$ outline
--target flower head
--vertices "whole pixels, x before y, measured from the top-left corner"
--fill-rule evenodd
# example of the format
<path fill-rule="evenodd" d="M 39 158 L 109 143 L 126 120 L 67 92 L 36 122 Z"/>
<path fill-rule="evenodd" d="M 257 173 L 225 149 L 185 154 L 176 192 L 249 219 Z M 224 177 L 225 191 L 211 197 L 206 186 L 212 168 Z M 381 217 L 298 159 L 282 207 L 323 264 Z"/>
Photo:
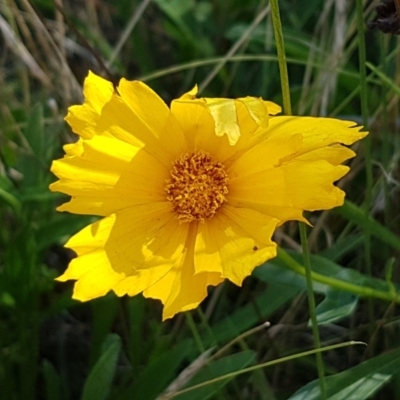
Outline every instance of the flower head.
<path fill-rule="evenodd" d="M 173 101 L 170 108 L 144 83 L 122 79 L 117 89 L 109 82 L 90 72 L 84 83 L 85 104 L 70 108 L 66 120 L 79 138 L 78 142 L 65 146 L 66 157 L 53 162 L 52 171 L 60 179 L 51 185 L 51 190 L 71 195 L 71 200 L 59 207 L 59 211 L 102 216 L 100 220 L 86 227 L 70 239 L 66 245 L 78 254 L 58 281 L 76 280 L 73 297 L 83 301 L 101 296 L 112 290 L 119 296 L 127 294 L 131 296 L 143 292 L 144 296 L 161 300 L 164 305 L 163 318 L 169 318 L 179 312 L 195 308 L 206 296 L 208 286 L 218 284 L 227 278 L 238 286 L 259 265 L 276 255 L 276 245 L 271 238 L 277 226 L 288 220 L 305 221 L 303 210 L 325 210 L 343 204 L 344 192 L 332 184 L 348 172 L 348 167 L 339 164 L 355 155 L 353 151 L 343 146 L 351 144 L 367 135 L 351 122 L 325 118 L 273 116 L 281 111 L 276 104 L 257 98 L 224 99 L 196 98 L 196 88 Z"/>

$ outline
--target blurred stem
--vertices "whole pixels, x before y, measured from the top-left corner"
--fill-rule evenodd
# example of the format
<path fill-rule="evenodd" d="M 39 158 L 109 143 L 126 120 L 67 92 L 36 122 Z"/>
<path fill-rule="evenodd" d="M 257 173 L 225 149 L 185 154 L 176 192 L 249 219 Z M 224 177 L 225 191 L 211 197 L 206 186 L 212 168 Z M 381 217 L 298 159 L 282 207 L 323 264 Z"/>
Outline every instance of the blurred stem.
<path fill-rule="evenodd" d="M 357 25 L 358 37 L 359 59 L 360 89 L 361 111 L 364 129 L 368 130 L 368 114 L 367 91 L 366 64 L 366 52 L 364 31 L 363 2 L 362 0 L 356 0 Z M 369 135 L 363 140 L 366 171 L 366 184 L 365 207 L 365 214 L 368 218 L 371 207 L 373 180 L 372 172 L 371 149 L 371 135 Z M 372 276 L 371 253 L 371 234 L 370 230 L 367 226 L 364 230 L 364 257 L 366 272 L 368 276 Z M 368 310 L 370 323 L 370 329 L 372 334 L 374 321 L 373 318 L 373 306 L 370 300 L 368 304 Z"/>
<path fill-rule="evenodd" d="M 321 345 L 319 334 L 318 324 L 315 309 L 316 308 L 313 287 L 313 282 L 309 250 L 308 245 L 308 241 L 305 223 L 300 222 L 299 226 L 302 248 L 304 266 L 307 285 L 307 291 L 310 315 L 313 334 L 315 348 L 318 349 L 322 346 Z M 324 376 L 324 367 L 321 353 L 319 351 L 316 355 L 317 368 L 321 392 L 321 398 L 326 400 L 326 388 Z"/>
<path fill-rule="evenodd" d="M 364 33 L 363 5 L 361 0 L 356 0 L 357 12 L 358 43 L 359 45 L 359 62 L 360 84 L 360 89 L 361 111 L 363 124 L 365 129 L 368 130 L 368 115 L 367 92 L 366 65 L 366 53 Z M 371 148 L 371 136 L 369 135 L 363 140 L 366 169 L 366 191 L 365 206 L 366 214 L 368 215 L 370 208 L 373 182 L 372 175 Z M 369 229 L 365 229 L 366 237 L 368 237 L 368 243 L 366 243 L 366 247 L 368 250 L 370 246 L 369 239 Z M 369 273 L 371 268 L 370 257 L 366 257 L 367 270 L 369 268 Z"/>
<path fill-rule="evenodd" d="M 282 26 L 280 16 L 278 0 L 270 0 L 271 8 L 271 13 L 272 19 L 280 73 L 284 112 L 287 116 L 292 114 L 290 96 L 290 90 L 285 50 Z M 299 224 L 306 276 L 308 298 L 310 315 L 311 319 L 314 343 L 315 349 L 320 349 L 321 346 L 317 321 L 315 310 L 315 302 L 313 289 L 312 274 L 310 262 L 308 243 L 305 224 L 300 222 Z M 321 399 L 326 399 L 326 388 L 324 376 L 324 367 L 321 352 L 316 352 L 316 359 L 321 395 Z"/>
<path fill-rule="evenodd" d="M 385 84 L 382 87 L 382 118 L 383 130 L 382 141 L 383 139 L 382 154 L 383 166 L 386 171 L 389 171 L 390 165 L 390 146 L 389 125 L 388 121 L 389 117 L 388 112 L 388 90 Z M 386 228 L 391 226 L 390 216 L 389 185 L 388 179 L 384 176 L 383 182 L 384 204 L 384 220 Z M 388 72 L 388 64 L 386 61 L 386 56 L 388 49 L 388 36 L 380 34 L 380 50 L 382 70 L 386 73 Z M 389 259 L 390 255 L 389 249 L 386 245 L 384 253 L 385 259 Z"/>
<path fill-rule="evenodd" d="M 185 312 L 187 313 L 184 313 L 187 323 L 191 331 L 198 348 L 198 349 L 201 354 L 205 352 L 205 348 L 201 339 L 201 337 L 198 331 L 195 323 L 193 320 L 192 314 L 189 312 Z"/>
<path fill-rule="evenodd" d="M 279 7 L 278 0 L 270 0 L 272 21 L 273 22 L 273 26 L 278 59 L 280 75 L 283 100 L 283 107 L 285 115 L 292 115 L 290 96 L 290 89 L 288 76 L 287 63 L 284 42 L 282 27 L 280 17 Z"/>

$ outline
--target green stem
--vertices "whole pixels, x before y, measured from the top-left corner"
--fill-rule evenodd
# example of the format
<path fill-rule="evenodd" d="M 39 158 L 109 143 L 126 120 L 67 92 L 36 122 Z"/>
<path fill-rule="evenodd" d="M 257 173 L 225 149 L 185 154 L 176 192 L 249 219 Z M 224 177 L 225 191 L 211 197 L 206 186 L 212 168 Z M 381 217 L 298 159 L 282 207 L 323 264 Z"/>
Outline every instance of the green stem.
<path fill-rule="evenodd" d="M 375 298 L 391 302 L 393 301 L 400 305 L 400 296 L 390 291 L 385 292 L 367 287 L 361 286 L 315 272 L 311 271 L 311 276 L 313 281 L 325 284 L 332 288 L 345 291 L 364 297 Z M 300 264 L 281 248 L 278 248 L 278 258 L 283 261 L 288 268 L 301 275 L 306 276 L 306 268 Z"/>
<path fill-rule="evenodd" d="M 198 349 L 200 353 L 204 353 L 205 349 L 205 347 L 201 339 L 201 337 L 197 329 L 196 325 L 190 312 L 185 312 L 187 313 L 184 313 L 186 321 L 191 331 L 196 344 Z"/>
<path fill-rule="evenodd" d="M 361 111 L 364 128 L 368 130 L 368 114 L 367 91 L 366 62 L 366 52 L 364 32 L 363 0 L 356 0 L 357 27 L 358 33 L 359 62 L 360 84 L 360 89 Z M 371 148 L 371 137 L 369 134 L 363 142 L 366 171 L 366 184 L 365 207 L 365 213 L 366 219 L 369 215 L 369 211 L 371 210 L 372 200 L 373 176 L 372 171 Z M 371 232 L 368 227 L 364 231 L 364 259 L 366 272 L 368 276 L 372 276 L 371 251 Z M 370 332 L 373 333 L 373 305 L 369 300 L 368 307 L 368 311 L 370 323 Z"/>
<path fill-rule="evenodd" d="M 279 67 L 283 100 L 283 107 L 285 115 L 292 115 L 290 96 L 290 89 L 288 76 L 287 63 L 284 42 L 282 27 L 280 16 L 278 0 L 270 0 L 271 9 L 271 13 L 273 25 L 275 40 L 277 51 Z"/>
<path fill-rule="evenodd" d="M 318 349 L 321 347 L 318 325 L 315 309 L 316 308 L 313 287 L 313 282 L 310 258 L 309 250 L 308 245 L 308 240 L 306 230 L 306 225 L 300 221 L 299 225 L 303 256 L 304 261 L 306 278 L 309 307 L 312 328 L 315 348 Z M 326 388 L 324 376 L 324 367 L 321 352 L 316 353 L 316 360 L 321 392 L 321 398 L 326 400 Z"/>
<path fill-rule="evenodd" d="M 383 165 L 386 170 L 389 170 L 390 158 L 391 154 L 390 143 L 389 126 L 388 119 L 389 121 L 388 108 L 388 100 L 387 91 L 386 87 L 382 87 L 382 109 L 383 131 L 383 142 L 382 155 Z M 383 183 L 384 203 L 384 222 L 386 227 L 391 227 L 390 212 L 391 205 L 390 201 L 390 188 L 389 184 L 388 179 L 384 179 Z M 388 47 L 388 40 L 389 38 L 384 35 L 380 35 L 381 63 L 383 71 L 387 71 L 386 55 Z M 389 259 L 390 255 L 389 250 L 386 246 L 385 259 Z"/>
<path fill-rule="evenodd" d="M 368 130 L 368 115 L 367 92 L 366 63 L 366 53 L 364 32 L 363 4 L 362 0 L 356 0 L 357 22 L 359 50 L 359 62 L 360 84 L 361 111 L 364 128 Z M 366 189 L 365 208 L 366 216 L 369 217 L 369 211 L 371 208 L 372 195 L 373 179 L 371 153 L 371 136 L 369 135 L 363 140 L 366 169 Z M 365 230 L 365 260 L 367 272 L 371 275 L 370 241 L 370 232 L 367 227 Z"/>
<path fill-rule="evenodd" d="M 271 8 L 271 12 L 279 65 L 284 114 L 288 115 L 292 115 L 290 96 L 290 90 L 284 42 L 282 27 L 280 16 L 278 0 L 270 0 Z M 315 310 L 315 303 L 312 278 L 312 274 L 309 254 L 308 241 L 306 233 L 306 229 L 304 223 L 299 223 L 299 225 L 306 275 L 307 289 L 311 321 L 313 333 L 314 345 L 317 350 L 321 347 L 317 320 Z M 316 360 L 322 400 L 326 399 L 326 388 L 324 376 L 324 367 L 321 352 L 316 352 Z"/>

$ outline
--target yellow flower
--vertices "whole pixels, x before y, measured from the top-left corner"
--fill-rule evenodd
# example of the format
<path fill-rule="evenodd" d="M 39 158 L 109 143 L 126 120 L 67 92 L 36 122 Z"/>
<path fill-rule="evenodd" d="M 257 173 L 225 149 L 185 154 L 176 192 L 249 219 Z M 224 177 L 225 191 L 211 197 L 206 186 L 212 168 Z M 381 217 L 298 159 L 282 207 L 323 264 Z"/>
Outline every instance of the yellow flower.
<path fill-rule="evenodd" d="M 179 312 L 195 308 L 207 296 L 207 287 L 216 285 L 226 279 L 238 285 L 259 265 L 276 255 L 276 244 L 271 240 L 275 228 L 287 220 L 306 221 L 302 211 L 329 209 L 343 204 L 344 192 L 332 184 L 348 172 L 348 167 L 339 164 L 355 155 L 353 151 L 343 146 L 351 144 L 367 135 L 351 122 L 325 118 L 273 116 L 281 111 L 279 106 L 258 98 L 222 99 L 196 98 L 196 88 L 173 101 L 170 108 L 144 83 L 122 79 L 117 89 L 109 82 L 90 72 L 84 84 L 85 104 L 70 108 L 66 120 L 79 138 L 78 142 L 65 146 L 65 158 L 53 162 L 52 171 L 60 179 L 51 185 L 51 190 L 71 195 L 71 201 L 59 207 L 59 211 L 102 216 L 101 220 L 88 226 L 71 238 L 66 245 L 78 254 L 58 281 L 76 280 L 73 297 L 83 302 L 104 295 L 112 289 L 118 296 L 142 293 L 147 297 L 161 300 L 164 305 L 163 320 Z"/>

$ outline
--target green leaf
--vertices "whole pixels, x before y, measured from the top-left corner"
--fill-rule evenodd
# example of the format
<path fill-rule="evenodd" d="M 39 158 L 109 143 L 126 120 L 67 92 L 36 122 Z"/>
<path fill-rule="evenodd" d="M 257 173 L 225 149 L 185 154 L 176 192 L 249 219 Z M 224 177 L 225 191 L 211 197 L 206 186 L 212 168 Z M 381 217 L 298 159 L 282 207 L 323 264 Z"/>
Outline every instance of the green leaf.
<path fill-rule="evenodd" d="M 3 306 L 11 308 L 14 308 L 16 305 L 15 299 L 11 294 L 0 287 L 0 305 Z"/>
<path fill-rule="evenodd" d="M 335 209 L 335 212 L 361 227 L 368 230 L 374 237 L 400 251 L 400 238 L 389 230 L 380 224 L 374 219 L 370 216 L 365 213 L 362 209 L 349 201 L 345 201 L 343 206 Z"/>
<path fill-rule="evenodd" d="M 303 276 L 283 267 L 280 260 L 276 258 L 262 265 L 255 269 L 253 275 L 262 281 L 266 283 L 270 283 L 284 285 L 297 289 L 297 293 L 300 291 L 304 291 L 307 289 L 306 284 L 306 280 Z M 313 286 L 314 291 L 323 294 L 327 294 L 329 290 L 329 286 L 314 281 Z"/>
<path fill-rule="evenodd" d="M 205 382 L 205 383 L 213 379 L 229 373 L 234 372 L 254 364 L 255 363 L 256 355 L 254 351 L 248 350 L 222 358 L 206 366 L 192 378 L 187 386 L 189 388 L 192 386 Z M 180 400 L 205 400 L 210 398 L 215 394 L 219 392 L 221 388 L 234 378 L 234 376 L 222 380 L 205 385 L 197 389 L 195 389 L 177 396 L 173 399 Z"/>
<path fill-rule="evenodd" d="M 4 175 L 0 175 L 0 204 L 4 203 L 10 206 L 14 211 L 18 215 L 20 215 L 22 207 L 21 200 L 20 200 L 13 184 L 8 178 L 8 177 Z"/>
<path fill-rule="evenodd" d="M 393 285 L 380 279 L 369 277 L 357 271 L 350 268 L 345 268 L 321 256 L 311 255 L 310 258 L 312 270 L 312 277 L 314 281 L 327 285 L 335 289 L 349 292 L 360 296 L 376 298 L 387 301 L 391 301 L 400 302 L 400 298 L 397 297 Z M 305 275 L 305 270 L 302 264 L 302 255 L 295 252 L 287 252 L 279 247 L 277 257 L 271 262 L 264 264 L 267 268 L 269 264 L 274 264 L 290 270 L 303 276 Z M 399 285 L 395 286 L 399 291 Z"/>
<path fill-rule="evenodd" d="M 99 357 L 101 351 L 102 345 L 106 339 L 108 332 L 110 332 L 115 319 L 118 307 L 118 297 L 113 294 L 115 293 L 109 293 L 108 295 L 91 301 L 92 311 L 92 334 L 90 358 L 90 364 L 93 364 L 95 360 Z"/>
<path fill-rule="evenodd" d="M 28 118 L 27 123 L 27 127 L 24 131 L 24 135 L 28 142 L 32 150 L 36 157 L 41 158 L 44 152 L 43 139 L 43 132 L 44 128 L 43 117 L 43 107 L 40 103 L 34 106 Z"/>
<path fill-rule="evenodd" d="M 156 0 L 155 2 L 171 19 L 178 20 L 182 18 L 187 13 L 191 11 L 195 8 L 195 4 L 193 0 L 190 0 L 183 2 L 180 0 Z"/>
<path fill-rule="evenodd" d="M 358 248 L 363 244 L 364 240 L 363 236 L 359 234 L 353 235 L 347 235 L 344 237 L 339 239 L 335 242 L 327 249 L 320 253 L 319 255 L 336 262 L 342 259 L 345 255 Z"/>
<path fill-rule="evenodd" d="M 36 234 L 36 238 L 38 249 L 44 249 L 52 244 L 65 242 L 69 237 L 96 220 L 96 218 L 94 217 L 79 215 L 73 215 L 65 213 L 58 213 L 49 221 L 43 221 Z"/>
<path fill-rule="evenodd" d="M 87 379 L 83 391 L 82 400 L 101 400 L 106 399 L 109 395 L 114 376 L 121 345 L 121 340 L 119 336 L 115 334 L 109 334 L 107 337 L 103 346 L 103 352 L 99 360 L 94 366 Z"/>
<path fill-rule="evenodd" d="M 48 360 L 44 359 L 42 363 L 43 374 L 45 379 L 46 393 L 46 400 L 59 400 L 63 398 L 61 391 L 61 385 L 60 378 L 57 372 L 52 364 Z"/>
<path fill-rule="evenodd" d="M 213 326 L 212 330 L 213 334 L 209 339 L 209 344 L 215 344 L 216 339 L 220 343 L 231 340 L 247 330 L 253 327 L 258 323 L 263 322 L 271 315 L 300 292 L 298 288 L 291 285 L 290 283 L 277 282 L 273 285 L 269 285 L 260 295 L 256 296 L 254 301 L 250 302 L 236 311 L 229 315 L 222 321 Z M 260 270 L 257 267 L 256 271 Z"/>
<path fill-rule="evenodd" d="M 56 193 L 50 192 L 47 185 L 41 185 L 39 186 L 29 187 L 25 189 L 21 192 L 19 197 L 22 202 L 34 202 L 41 203 L 46 202 L 53 201 L 59 197 Z"/>
<path fill-rule="evenodd" d="M 315 292 L 323 293 L 326 297 L 316 308 L 318 324 L 323 324 L 330 323 L 339 320 L 352 314 L 357 305 L 358 297 L 345 291 L 331 290 L 328 285 L 324 285 L 318 282 L 313 282 L 313 288 Z M 306 290 L 306 281 L 304 277 L 290 270 L 284 269 L 276 265 L 277 260 L 273 260 L 255 270 L 254 275 L 259 279 L 268 283 L 285 283 L 290 285 L 294 288 L 304 291 Z M 337 266 L 339 269 L 343 267 Z"/>
<path fill-rule="evenodd" d="M 17 215 L 20 215 L 22 206 L 21 207 L 21 203 L 18 198 L 11 193 L 1 188 L 0 189 L 0 203 L 2 202 L 10 206 L 14 211 Z"/>
<path fill-rule="evenodd" d="M 26 128 L 24 131 L 25 138 L 29 145 L 30 149 L 29 153 L 25 154 L 21 154 L 18 165 L 18 170 L 24 175 L 22 189 L 39 186 L 43 183 L 44 173 L 48 173 L 43 162 L 44 147 L 43 140 L 44 123 L 43 122 L 43 108 L 41 104 L 39 104 L 33 108 L 28 118 Z"/>
<path fill-rule="evenodd" d="M 136 377 L 135 381 L 124 391 L 121 396 L 118 396 L 118 400 L 147 399 L 153 399 L 159 394 L 160 394 L 176 375 L 178 369 L 185 358 L 192 353 L 194 348 L 192 340 L 183 340 L 168 351 L 162 354 L 151 363 L 147 365 L 142 373 Z"/>
<path fill-rule="evenodd" d="M 213 346 L 216 342 L 223 344 L 227 341 L 231 340 L 261 321 L 263 322 L 278 309 L 299 293 L 299 290 L 289 284 L 277 283 L 267 287 L 264 291 L 256 296 L 253 302 L 247 304 L 229 315 L 222 321 L 212 327 L 212 335 L 208 336 L 209 331 L 203 331 L 203 338 L 205 345 Z M 152 399 L 162 392 L 171 380 L 176 376 L 176 372 L 184 359 L 193 357 L 193 351 L 195 348 L 193 340 L 186 340 L 181 342 L 169 351 L 163 354 L 150 364 L 146 368 L 137 378 L 124 393 L 118 396 L 118 400 L 144 399 Z M 153 380 L 156 375 L 158 380 Z"/>
<path fill-rule="evenodd" d="M 191 29 L 187 25 L 184 21 L 184 15 L 194 9 L 195 4 L 192 0 L 188 0 L 183 2 L 180 0 L 155 0 L 155 2 L 160 8 L 179 28 L 182 32 L 188 35 L 188 37 L 193 37 L 193 33 Z"/>
<path fill-rule="evenodd" d="M 334 322 L 342 319 L 351 315 L 355 310 L 357 306 L 358 302 L 358 297 L 350 293 L 342 291 L 333 290 L 329 290 L 325 298 L 316 308 L 316 315 L 318 324 L 326 324 Z M 310 320 L 308 325 L 311 326 Z"/>
<path fill-rule="evenodd" d="M 399 372 L 400 368 L 400 348 L 391 352 L 383 354 L 360 364 L 343 372 L 325 378 L 327 396 L 327 400 L 362 400 L 367 399 L 374 395 L 377 391 L 389 382 L 393 375 Z M 315 380 L 306 385 L 291 396 L 288 400 L 320 400 L 320 388 L 318 380 Z"/>
<path fill-rule="evenodd" d="M 372 70 L 380 79 L 384 85 L 385 85 L 390 89 L 398 96 L 400 96 L 400 89 L 396 82 L 394 81 L 381 71 L 372 64 L 368 62 L 366 64 L 368 68 Z"/>
<path fill-rule="evenodd" d="M 373 297 L 389 301 L 400 301 L 396 295 L 396 290 L 399 291 L 399 287 L 391 282 L 366 276 L 355 270 L 343 267 L 323 257 L 311 254 L 310 259 L 313 272 L 313 285 L 314 291 L 325 294 L 326 298 L 317 308 L 318 318 L 319 323 L 329 323 L 335 321 L 352 314 L 357 304 L 358 296 Z M 304 274 L 304 268 L 301 264 L 302 260 L 302 255 L 291 251 L 287 253 L 280 248 L 278 252 L 278 257 L 257 268 L 254 273 L 254 276 L 267 283 L 280 284 L 287 283 L 295 290 L 306 290 Z"/>

